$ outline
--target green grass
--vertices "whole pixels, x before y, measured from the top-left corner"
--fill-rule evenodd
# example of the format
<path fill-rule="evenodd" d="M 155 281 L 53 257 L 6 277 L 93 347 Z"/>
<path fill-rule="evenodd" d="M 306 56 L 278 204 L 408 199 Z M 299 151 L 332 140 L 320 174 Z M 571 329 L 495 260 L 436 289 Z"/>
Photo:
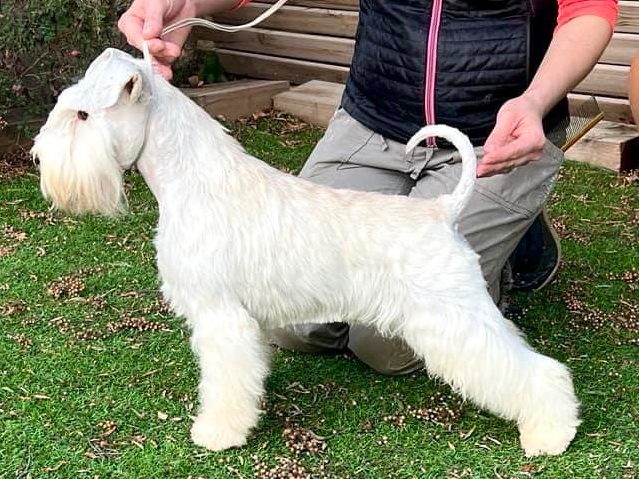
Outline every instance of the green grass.
<path fill-rule="evenodd" d="M 583 408 L 583 424 L 571 448 L 561 457 L 526 459 L 519 448 L 516 426 L 462 403 L 446 387 L 422 374 L 399 378 L 381 377 L 350 357 L 295 354 L 277 351 L 267 384 L 266 413 L 244 449 L 212 454 L 193 446 L 189 438 L 190 416 L 195 411 L 197 371 L 182 322 L 157 306 L 158 291 L 152 239 L 157 210 L 150 194 L 138 176 L 129 175 L 131 214 L 116 220 L 92 217 L 77 219 L 47 212 L 47 205 L 40 197 L 35 171 L 0 183 L 0 229 L 0 254 L 0 478 L 248 478 L 256 476 L 256 462 L 272 469 L 282 457 L 296 458 L 312 478 L 636 478 L 639 459 L 639 355 L 636 317 L 639 306 L 638 278 L 622 277 L 639 264 L 639 219 L 636 212 L 639 196 L 637 185 L 623 184 L 614 174 L 567 162 L 550 209 L 562 230 L 565 261 L 557 281 L 546 291 L 515 297 L 526 313 L 516 321 L 536 348 L 570 364 Z M 232 126 L 235 133 L 252 153 L 287 170 L 298 170 L 322 132 L 316 129 L 292 128 L 288 121 L 266 119 Z M 294 454 L 287 445 L 283 430 L 290 423 L 324 437 L 325 452 Z M 55 297 L 48 290 L 58 278 L 75 274 L 85 287 L 80 293 Z M 434 422 L 416 417 L 415 409 L 439 413 L 448 406 L 456 413 Z M 126 328 L 126 318 L 142 318 L 160 330 L 142 331 Z"/>

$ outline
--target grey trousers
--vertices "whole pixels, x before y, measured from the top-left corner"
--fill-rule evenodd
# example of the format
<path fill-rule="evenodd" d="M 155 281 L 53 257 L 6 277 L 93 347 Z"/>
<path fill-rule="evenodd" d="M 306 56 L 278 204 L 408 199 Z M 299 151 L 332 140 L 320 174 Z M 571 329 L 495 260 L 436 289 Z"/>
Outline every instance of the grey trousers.
<path fill-rule="evenodd" d="M 338 110 L 332 119 L 323 138 L 319 142 L 301 171 L 300 176 L 317 183 L 333 187 L 423 198 L 431 198 L 451 192 L 457 184 L 461 169 L 460 159 L 454 150 L 418 147 L 409 155 L 405 155 L 405 145 L 385 138 L 362 125 L 343 110 Z M 460 218 L 459 231 L 479 255 L 482 270 L 494 301 L 499 300 L 501 272 L 508 258 L 546 202 L 553 187 L 563 159 L 563 152 L 548 141 L 542 158 L 505 174 L 477 180 L 472 199 Z M 400 338 L 385 338 L 372 328 L 359 325 L 349 326 L 343 323 L 326 324 L 304 324 L 269 332 L 272 341 L 282 348 L 307 352 L 342 351 L 348 348 L 362 361 L 383 374 L 395 375 L 411 373 L 421 368 L 422 364 Z M 428 244 L 417 245 L 413 248 L 429 248 Z M 483 152 L 479 147 L 477 153 L 480 159 Z"/>

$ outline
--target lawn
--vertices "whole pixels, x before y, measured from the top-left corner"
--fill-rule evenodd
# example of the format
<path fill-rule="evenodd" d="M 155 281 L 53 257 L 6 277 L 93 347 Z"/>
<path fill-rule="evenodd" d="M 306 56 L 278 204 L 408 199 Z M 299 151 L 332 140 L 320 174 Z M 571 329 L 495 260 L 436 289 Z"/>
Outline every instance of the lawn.
<path fill-rule="evenodd" d="M 190 417 L 194 414 L 197 371 L 188 343 L 188 333 L 180 319 L 171 315 L 159 296 L 152 240 L 157 211 L 151 195 L 138 175 L 128 175 L 130 214 L 115 220 L 94 217 L 74 218 L 49 211 L 39 193 L 37 173 L 31 167 L 5 168 L 0 161 L 0 479 L 53 478 L 274 478 L 635 478 L 639 476 L 639 215 L 639 182 L 629 175 L 624 177 L 567 161 L 549 210 L 563 238 L 564 259 L 558 279 L 543 292 L 523 294 L 513 298 L 525 311 L 516 321 L 534 347 L 567 363 L 573 371 L 578 396 L 583 404 L 583 423 L 571 448 L 561 457 L 526 459 L 519 447 L 516 427 L 460 401 L 449 388 L 421 373 L 399 378 L 380 377 L 349 356 L 307 355 L 276 351 L 264 401 L 266 413 L 245 448 L 215 454 L 193 446 L 189 439 Z M 229 125 L 251 153 L 287 171 L 297 171 L 322 132 L 289 119 L 269 117 Z"/>

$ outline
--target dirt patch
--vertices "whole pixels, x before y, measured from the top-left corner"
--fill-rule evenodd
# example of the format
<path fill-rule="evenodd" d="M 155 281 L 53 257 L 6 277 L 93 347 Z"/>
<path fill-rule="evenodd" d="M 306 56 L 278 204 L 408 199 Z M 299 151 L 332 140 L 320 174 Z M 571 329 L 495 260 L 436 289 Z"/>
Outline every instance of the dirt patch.
<path fill-rule="evenodd" d="M 35 173 L 35 168 L 27 149 L 20 147 L 10 151 L 0 154 L 0 181 L 9 181 L 29 173 Z"/>

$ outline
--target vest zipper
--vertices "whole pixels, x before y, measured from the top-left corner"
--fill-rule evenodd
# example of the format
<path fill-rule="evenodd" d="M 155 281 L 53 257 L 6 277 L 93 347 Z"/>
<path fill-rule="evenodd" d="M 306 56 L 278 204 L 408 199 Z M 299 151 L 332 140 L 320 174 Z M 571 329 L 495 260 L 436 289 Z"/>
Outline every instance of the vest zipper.
<path fill-rule="evenodd" d="M 426 51 L 425 78 L 425 90 L 424 111 L 426 124 L 430 125 L 435 123 L 435 93 L 438 41 L 442 10 L 443 4 L 443 0 L 434 0 L 431 15 L 429 32 Z M 434 138 L 428 138 L 426 141 L 427 146 L 433 148 L 437 146 L 436 142 Z"/>

